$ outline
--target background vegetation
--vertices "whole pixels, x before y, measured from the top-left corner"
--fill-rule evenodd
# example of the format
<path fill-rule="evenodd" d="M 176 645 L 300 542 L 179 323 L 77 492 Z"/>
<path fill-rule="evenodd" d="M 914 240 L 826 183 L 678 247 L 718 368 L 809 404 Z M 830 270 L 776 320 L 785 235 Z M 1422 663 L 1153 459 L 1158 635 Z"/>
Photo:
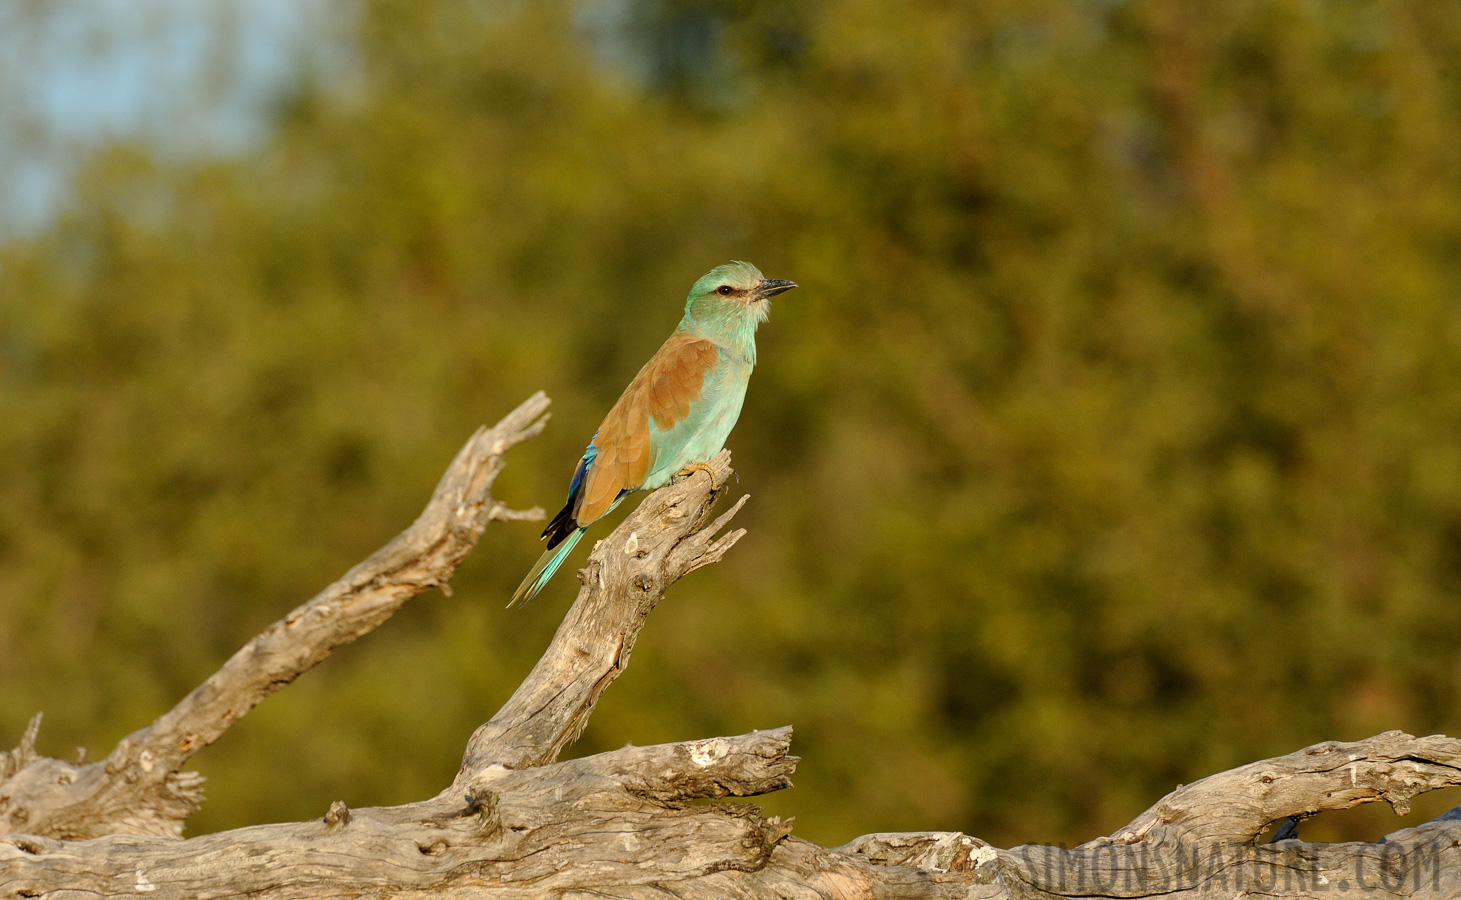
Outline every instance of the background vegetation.
<path fill-rule="evenodd" d="M 106 141 L 90 149 L 55 220 L 0 243 L 0 737 L 12 744 L 34 710 L 46 711 L 42 751 L 103 750 L 165 709 L 257 630 L 330 581 L 410 521 L 465 436 L 541 387 L 556 399 L 549 431 L 513 455 L 499 489 L 511 503 L 556 508 L 581 445 L 628 379 L 674 324 L 687 286 L 711 265 L 741 257 L 803 286 L 777 301 L 741 423 L 732 439 L 750 534 L 724 562 L 675 588 L 574 753 L 794 724 L 803 761 L 795 789 L 767 803 L 808 837 L 833 844 L 870 830 L 960 829 L 999 843 L 1081 841 L 1120 825 L 1179 782 L 1324 739 L 1355 739 L 1388 729 L 1461 734 L 1461 4 L 1405 0 L 822 2 L 345 0 L 321 5 L 321 25 L 252 142 L 215 155 L 170 153 L 164 135 Z M 541 650 L 573 592 L 567 576 L 521 614 L 501 606 L 540 548 L 532 527 L 496 526 L 457 577 L 455 598 L 429 596 L 256 711 L 199 759 L 211 793 L 194 831 L 320 815 L 334 798 L 359 806 L 417 799 L 447 783 L 467 734 L 509 694 Z M 1375 822 L 1320 819 L 1308 835 L 1362 836 Z"/>

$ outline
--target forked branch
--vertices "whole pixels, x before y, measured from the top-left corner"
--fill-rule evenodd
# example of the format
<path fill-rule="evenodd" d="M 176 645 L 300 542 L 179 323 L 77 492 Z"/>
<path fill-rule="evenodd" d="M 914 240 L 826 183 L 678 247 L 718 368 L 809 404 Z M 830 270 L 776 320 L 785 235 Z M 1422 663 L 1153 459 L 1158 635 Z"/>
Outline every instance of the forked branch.
<path fill-rule="evenodd" d="M 870 834 L 832 850 L 790 835 L 791 826 L 748 805 L 702 802 L 757 795 L 791 786 L 790 728 L 651 747 L 633 747 L 560 763 L 554 760 L 584 727 L 600 695 L 624 668 L 646 618 L 676 579 L 721 557 L 743 532 L 719 534 L 746 498 L 715 519 L 711 510 L 730 472 L 728 453 L 686 479 L 652 494 L 590 553 L 576 601 L 537 666 L 503 708 L 473 735 L 454 783 L 434 798 L 402 806 L 351 810 L 337 800 L 315 821 L 247 828 L 183 841 L 169 836 L 197 803 L 196 786 L 177 767 L 265 695 L 304 671 L 338 645 L 374 628 L 413 594 L 444 583 L 489 520 L 514 517 L 487 493 L 507 448 L 537 432 L 547 400 L 538 395 L 492 430 L 479 432 L 456 459 L 421 518 L 401 536 L 240 651 L 218 674 L 154 724 L 132 736 L 104 763 L 81 767 L 35 757 L 35 722 L 18 749 L 0 756 L 0 805 L 19 834 L 0 835 L 0 898 L 152 894 L 152 899 L 239 896 L 281 898 L 581 896 L 685 900 L 819 898 L 970 900 L 1124 897 L 1336 896 L 1461 896 L 1461 814 L 1450 814 L 1374 843 L 1308 844 L 1291 829 L 1265 844 L 1260 837 L 1272 823 L 1382 799 L 1403 812 L 1414 794 L 1461 783 L 1461 740 L 1390 733 L 1352 744 L 1328 743 L 1217 775 L 1176 790 L 1115 834 L 1071 850 L 1034 844 L 1003 851 L 959 832 Z M 102 830 L 133 834 L 73 840 Z M 16 795 L 14 785 L 51 785 Z"/>
<path fill-rule="evenodd" d="M 625 668 L 640 630 L 668 587 L 685 574 L 717 560 L 745 533 L 741 529 L 716 537 L 748 497 L 744 496 L 712 523 L 711 511 L 731 472 L 729 452 L 722 452 L 703 469 L 650 495 L 610 536 L 596 543 L 580 576 L 583 586 L 546 652 L 519 688 L 497 714 L 474 733 L 465 751 L 463 773 L 492 764 L 521 768 L 549 763 L 581 733 L 600 695 Z"/>
<path fill-rule="evenodd" d="M 542 518 L 542 510 L 512 511 L 491 497 L 491 487 L 510 448 L 539 434 L 545 423 L 549 399 L 539 391 L 491 428 L 479 428 L 447 468 L 425 509 L 412 525 L 324 590 L 249 641 L 212 676 L 151 724 L 123 739 L 104 761 L 83 766 L 34 756 L 34 729 L 0 768 L 0 826 L 33 834 L 78 839 L 113 833 L 179 835 L 185 819 L 202 804 L 201 776 L 180 770 L 191 756 L 211 743 L 262 700 L 326 658 L 334 648 L 371 632 L 413 597 L 435 586 L 447 591 L 450 577 L 492 520 Z"/>

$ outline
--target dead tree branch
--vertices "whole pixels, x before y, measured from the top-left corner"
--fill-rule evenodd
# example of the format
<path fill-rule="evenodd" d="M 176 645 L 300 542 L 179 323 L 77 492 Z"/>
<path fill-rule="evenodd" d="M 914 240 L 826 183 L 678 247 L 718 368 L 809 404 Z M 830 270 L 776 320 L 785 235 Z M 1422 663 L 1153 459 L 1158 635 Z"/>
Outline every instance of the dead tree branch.
<path fill-rule="evenodd" d="M 416 522 L 331 585 L 248 642 L 212 676 L 150 725 L 124 738 L 104 761 L 82 766 L 33 755 L 35 720 L 20 746 L 0 768 L 0 825 L 38 835 L 77 840 L 112 833 L 179 835 L 185 819 L 202 803 L 201 776 L 180 770 L 191 756 L 214 741 L 259 702 L 323 660 L 336 647 L 369 633 L 414 596 L 436 586 L 448 591 L 448 580 L 492 520 L 542 518 L 542 511 L 513 512 L 492 498 L 490 491 L 508 449 L 539 434 L 545 423 L 548 398 L 540 391 L 491 428 L 481 427 L 457 454 Z"/>
<path fill-rule="evenodd" d="M 550 645 L 528 677 L 497 714 L 475 732 L 467 746 L 463 772 L 497 763 L 516 769 L 550 762 L 581 733 L 600 695 L 626 667 L 638 633 L 667 588 L 686 573 L 716 561 L 745 533 L 741 530 L 714 537 L 747 500 L 745 496 L 706 528 L 713 506 L 730 474 L 730 454 L 724 451 L 702 470 L 649 496 L 609 538 L 597 542 L 580 577 L 584 585 Z"/>
<path fill-rule="evenodd" d="M 1325 810 L 1339 810 L 1374 801 L 1387 801 L 1400 816 L 1409 813 L 1409 800 L 1419 794 L 1461 783 L 1461 742 L 1441 735 L 1417 738 L 1395 731 L 1353 743 L 1325 742 L 1286 757 L 1249 764 L 1178 788 L 1116 834 L 1084 845 L 1090 848 L 1152 840 L 1188 843 L 1217 840 L 1238 843 L 1253 842 L 1275 822 L 1287 818 L 1302 819 Z"/>
<path fill-rule="evenodd" d="M 470 796 L 450 791 L 428 801 L 392 808 L 347 810 L 337 803 L 324 818 L 311 822 L 258 826 L 183 841 L 151 836 L 114 836 L 77 843 L 16 836 L 0 837 L 0 888 L 6 897 L 35 897 L 66 893 L 100 896 L 146 892 L 156 897 L 436 897 L 493 888 L 499 896 L 528 898 L 613 884 L 630 886 L 679 881 L 722 870 L 761 870 L 786 827 L 741 809 L 685 805 L 685 801 L 731 792 L 758 792 L 784 782 L 789 729 L 716 739 L 723 754 L 705 756 L 705 742 L 627 749 L 548 766 L 513 771 L 496 765 L 472 782 Z M 665 784 L 666 765 L 693 768 L 695 777 Z"/>
<path fill-rule="evenodd" d="M 581 732 L 599 697 L 623 669 L 646 618 L 677 578 L 719 559 L 744 532 L 719 534 L 746 499 L 715 519 L 711 510 L 730 472 L 729 457 L 653 494 L 590 554 L 577 599 L 537 666 L 501 710 L 472 736 L 454 783 L 434 798 L 397 807 L 350 810 L 337 800 L 316 821 L 257 826 L 180 841 L 175 828 L 196 805 L 196 788 L 177 767 L 260 699 L 316 663 L 333 647 L 371 630 L 415 593 L 444 583 L 490 519 L 512 517 L 487 494 L 506 448 L 538 432 L 546 400 L 539 395 L 463 448 L 422 517 L 397 539 L 247 646 L 168 715 L 127 739 L 106 763 L 79 767 L 35 756 L 35 720 L 18 748 L 0 756 L 0 803 L 16 833 L 0 836 L 0 898 L 152 895 L 156 898 L 552 897 L 681 898 L 910 898 L 989 900 L 993 898 L 1311 896 L 1461 896 L 1461 810 L 1370 844 L 1308 844 L 1291 827 L 1266 844 L 1260 838 L 1275 823 L 1382 799 L 1403 813 L 1415 794 L 1461 783 L 1461 740 L 1390 733 L 1352 744 L 1327 743 L 1213 776 L 1173 792 L 1115 834 L 1069 850 L 1036 844 L 1003 851 L 959 832 L 867 835 L 833 850 L 790 836 L 791 826 L 745 803 L 702 803 L 787 788 L 798 760 L 789 754 L 791 728 L 623 750 L 557 763 L 560 752 Z M 12 786 L 41 784 L 49 776 L 55 784 L 17 795 Z"/>

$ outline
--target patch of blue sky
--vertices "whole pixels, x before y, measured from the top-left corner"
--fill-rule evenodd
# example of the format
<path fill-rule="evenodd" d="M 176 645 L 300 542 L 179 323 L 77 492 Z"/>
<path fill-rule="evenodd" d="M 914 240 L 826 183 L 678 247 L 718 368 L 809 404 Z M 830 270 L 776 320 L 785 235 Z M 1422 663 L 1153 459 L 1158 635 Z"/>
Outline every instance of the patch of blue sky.
<path fill-rule="evenodd" d="M 22 233 L 44 226 L 65 203 L 70 179 L 87 153 L 110 141 L 143 142 L 162 155 L 212 155 L 238 152 L 252 146 L 267 133 L 269 108 L 289 88 L 305 65 L 318 65 L 326 54 L 318 52 L 332 32 L 325 18 L 337 7 L 324 0 L 53 0 L 0 4 L 0 233 Z"/>

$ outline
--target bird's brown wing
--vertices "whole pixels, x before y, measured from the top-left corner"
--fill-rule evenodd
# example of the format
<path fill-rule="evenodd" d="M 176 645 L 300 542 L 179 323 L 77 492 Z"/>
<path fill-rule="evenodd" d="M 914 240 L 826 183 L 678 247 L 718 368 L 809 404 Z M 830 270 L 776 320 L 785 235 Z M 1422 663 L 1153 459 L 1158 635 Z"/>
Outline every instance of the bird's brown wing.
<path fill-rule="evenodd" d="M 678 333 L 671 336 L 642 368 L 604 419 L 593 441 L 597 453 L 587 473 L 573 514 L 580 528 L 605 515 L 622 492 L 640 488 L 655 462 L 650 423 L 663 432 L 689 416 L 690 407 L 703 391 L 706 374 L 719 359 L 719 351 L 712 342 Z"/>

